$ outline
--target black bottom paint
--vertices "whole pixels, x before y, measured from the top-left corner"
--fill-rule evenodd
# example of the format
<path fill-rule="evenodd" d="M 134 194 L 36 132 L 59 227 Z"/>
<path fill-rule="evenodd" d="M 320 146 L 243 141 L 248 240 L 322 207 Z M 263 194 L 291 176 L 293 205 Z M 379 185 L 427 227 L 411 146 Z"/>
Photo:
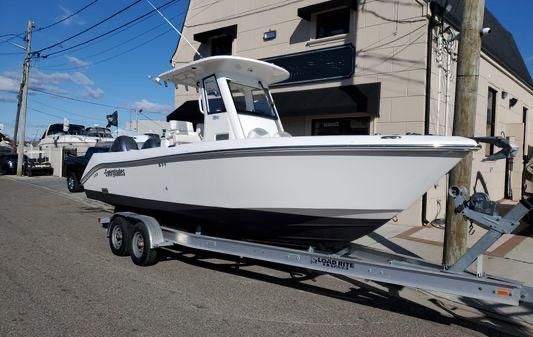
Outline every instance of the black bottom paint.
<path fill-rule="evenodd" d="M 386 223 L 390 219 L 357 219 L 322 217 L 243 209 L 234 209 L 181 204 L 136 198 L 86 190 L 86 196 L 115 206 L 117 211 L 130 211 L 152 216 L 158 220 L 162 225 L 194 231 L 199 224 L 204 234 L 235 239 L 242 239 L 266 242 L 274 242 L 307 246 L 311 245 L 324 248 L 340 247 L 371 232 Z"/>

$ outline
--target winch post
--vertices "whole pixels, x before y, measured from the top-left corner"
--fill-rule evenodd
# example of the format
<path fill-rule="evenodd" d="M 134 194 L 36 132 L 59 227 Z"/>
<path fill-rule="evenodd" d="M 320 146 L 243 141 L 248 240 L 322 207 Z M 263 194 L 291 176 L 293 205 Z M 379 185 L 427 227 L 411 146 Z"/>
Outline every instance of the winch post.
<path fill-rule="evenodd" d="M 449 267 L 448 271 L 456 273 L 464 272 L 479 256 L 485 252 L 504 234 L 512 233 L 518 226 L 521 220 L 533 207 L 530 199 L 522 200 L 502 217 L 497 215 L 491 215 L 480 212 L 470 208 L 469 204 L 464 195 L 464 189 L 455 187 L 451 187 L 449 193 L 452 197 L 454 201 L 456 212 L 461 213 L 467 218 L 482 227 L 488 230 L 466 253 L 457 260 L 456 263 Z"/>

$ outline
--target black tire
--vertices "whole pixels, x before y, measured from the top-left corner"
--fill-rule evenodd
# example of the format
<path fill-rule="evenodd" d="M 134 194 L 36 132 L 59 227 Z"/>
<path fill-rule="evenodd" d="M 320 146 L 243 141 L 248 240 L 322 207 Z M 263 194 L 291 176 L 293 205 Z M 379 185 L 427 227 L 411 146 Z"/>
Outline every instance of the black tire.
<path fill-rule="evenodd" d="M 26 176 L 30 177 L 34 176 L 33 175 L 31 168 L 26 167 L 25 171 Z"/>
<path fill-rule="evenodd" d="M 109 243 L 112 253 L 117 256 L 128 256 L 130 253 L 130 247 L 132 227 L 131 223 L 123 217 L 115 217 L 109 226 Z"/>
<path fill-rule="evenodd" d="M 83 189 L 83 188 L 79 181 L 74 172 L 68 172 L 67 175 L 67 187 L 70 192 L 73 193 L 81 192 Z"/>
<path fill-rule="evenodd" d="M 151 244 L 150 237 L 148 230 L 145 224 L 141 222 L 139 222 L 134 225 L 133 230 L 131 236 L 130 255 L 133 263 L 139 266 L 149 266 L 155 264 L 158 260 L 158 249 L 150 249 Z"/>

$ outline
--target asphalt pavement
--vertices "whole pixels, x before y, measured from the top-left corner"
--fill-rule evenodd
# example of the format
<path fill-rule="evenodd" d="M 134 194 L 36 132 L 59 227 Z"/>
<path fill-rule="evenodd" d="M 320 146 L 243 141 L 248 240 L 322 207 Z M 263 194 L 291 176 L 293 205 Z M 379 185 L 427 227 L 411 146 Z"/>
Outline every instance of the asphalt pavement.
<path fill-rule="evenodd" d="M 310 278 L 295 279 L 283 268 L 246 262 L 238 267 L 236 261 L 192 252 L 165 254 L 160 262 L 150 267 L 137 267 L 126 257 L 115 257 L 110 251 L 105 233 L 97 222 L 98 217 L 110 214 L 102 204 L 88 201 L 80 194 L 68 194 L 62 179 L 49 177 L 19 178 L 15 179 L 3 176 L 0 180 L 0 336 L 329 336 L 507 336 L 503 333 L 466 321 L 450 318 L 418 304 L 381 293 L 353 280 L 343 280 L 326 275 Z"/>

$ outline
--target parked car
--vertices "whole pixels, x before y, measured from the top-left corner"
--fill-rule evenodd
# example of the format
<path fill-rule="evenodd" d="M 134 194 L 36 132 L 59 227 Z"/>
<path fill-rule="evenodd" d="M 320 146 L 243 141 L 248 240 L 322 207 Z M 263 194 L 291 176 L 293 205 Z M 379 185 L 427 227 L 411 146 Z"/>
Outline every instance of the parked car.
<path fill-rule="evenodd" d="M 83 187 L 80 181 L 83 173 L 90 159 L 94 153 L 108 152 L 111 146 L 96 146 L 88 148 L 84 156 L 70 156 L 65 158 L 64 163 L 67 181 L 67 187 L 70 192 L 74 193 L 83 191 Z"/>
<path fill-rule="evenodd" d="M 53 169 L 50 163 L 44 158 L 38 158 L 34 159 L 24 155 L 23 172 L 24 175 L 31 176 L 39 174 L 40 175 L 50 175 L 53 173 Z M 17 154 L 0 154 L 0 174 L 16 174 L 18 158 Z"/>

